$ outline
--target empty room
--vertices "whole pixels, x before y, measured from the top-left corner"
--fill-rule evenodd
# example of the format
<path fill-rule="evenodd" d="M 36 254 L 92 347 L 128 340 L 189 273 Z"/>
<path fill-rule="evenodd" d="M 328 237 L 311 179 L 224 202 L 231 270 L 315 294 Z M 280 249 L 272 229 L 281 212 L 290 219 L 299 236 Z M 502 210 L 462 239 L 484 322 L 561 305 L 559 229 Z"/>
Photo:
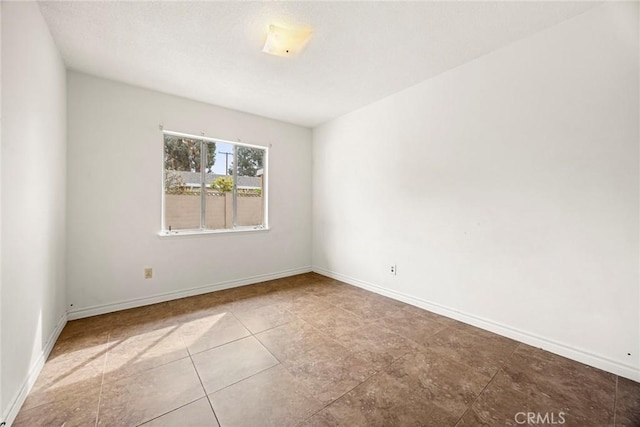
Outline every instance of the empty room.
<path fill-rule="evenodd" d="M 249 2 L 239 1 L 1 1 L 0 6 L 1 41 L 0 260 L 0 427 L 143 426 L 229 427 L 336 426 L 640 426 L 640 2 L 462 1 Z"/>

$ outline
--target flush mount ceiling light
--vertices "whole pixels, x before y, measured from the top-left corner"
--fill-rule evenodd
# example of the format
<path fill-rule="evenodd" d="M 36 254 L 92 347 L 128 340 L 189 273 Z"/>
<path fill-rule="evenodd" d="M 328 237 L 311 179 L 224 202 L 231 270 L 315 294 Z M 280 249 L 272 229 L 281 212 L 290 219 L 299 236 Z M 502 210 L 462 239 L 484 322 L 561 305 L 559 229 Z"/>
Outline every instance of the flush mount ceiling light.
<path fill-rule="evenodd" d="M 274 55 L 281 56 L 292 56 L 301 52 L 308 42 L 312 34 L 312 30 L 308 28 L 286 28 L 271 24 L 269 28 L 263 52 Z"/>

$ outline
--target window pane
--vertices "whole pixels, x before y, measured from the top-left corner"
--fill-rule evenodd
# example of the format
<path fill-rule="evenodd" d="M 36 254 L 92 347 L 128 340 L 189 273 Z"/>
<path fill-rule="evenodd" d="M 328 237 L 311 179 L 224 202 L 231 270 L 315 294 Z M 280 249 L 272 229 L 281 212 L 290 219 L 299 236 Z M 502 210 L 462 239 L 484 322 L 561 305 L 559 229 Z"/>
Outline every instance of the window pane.
<path fill-rule="evenodd" d="M 179 192 L 165 191 L 165 226 L 167 230 L 171 230 L 200 229 L 200 188 L 192 188 Z"/>
<path fill-rule="evenodd" d="M 264 157 L 265 150 L 261 149 L 238 146 L 237 183 L 237 203 L 236 226 L 257 226 L 263 224 L 263 214 L 264 208 L 263 195 Z"/>
<path fill-rule="evenodd" d="M 233 143 L 218 141 L 206 141 L 196 138 L 164 134 L 164 225 L 166 231 L 232 229 L 236 227 L 254 227 L 264 225 L 264 163 L 266 156 L 266 149 L 244 147 Z"/>
<path fill-rule="evenodd" d="M 207 185 L 206 210 L 206 216 L 205 223 L 207 229 L 226 229 L 233 228 L 233 213 L 232 196 L 233 182 L 230 170 L 233 159 L 233 145 L 222 142 L 209 143 L 209 149 L 215 150 L 214 162 L 211 169 L 211 173 L 208 173 L 205 181 Z"/>
<path fill-rule="evenodd" d="M 164 135 L 164 173 L 165 209 L 164 215 L 165 229 L 171 230 L 200 229 L 201 225 L 201 182 L 202 144 L 200 140 L 168 135 Z M 211 153 L 208 153 L 205 160 L 207 164 L 205 168 L 209 167 L 213 160 Z"/>

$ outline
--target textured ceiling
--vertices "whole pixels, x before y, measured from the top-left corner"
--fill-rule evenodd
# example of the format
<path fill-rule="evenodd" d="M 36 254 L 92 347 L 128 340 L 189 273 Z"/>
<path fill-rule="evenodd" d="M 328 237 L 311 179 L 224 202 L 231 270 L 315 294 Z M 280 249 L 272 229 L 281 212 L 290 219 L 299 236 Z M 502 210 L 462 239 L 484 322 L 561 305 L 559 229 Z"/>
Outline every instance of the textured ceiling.
<path fill-rule="evenodd" d="M 209 103 L 311 127 L 401 90 L 585 11 L 597 4 L 577 2 L 182 2 L 42 2 L 40 8 L 68 67 L 83 72 Z M 314 36 L 300 56 L 286 59 L 261 53 L 269 23 L 284 25 L 308 25 L 314 29 Z"/>

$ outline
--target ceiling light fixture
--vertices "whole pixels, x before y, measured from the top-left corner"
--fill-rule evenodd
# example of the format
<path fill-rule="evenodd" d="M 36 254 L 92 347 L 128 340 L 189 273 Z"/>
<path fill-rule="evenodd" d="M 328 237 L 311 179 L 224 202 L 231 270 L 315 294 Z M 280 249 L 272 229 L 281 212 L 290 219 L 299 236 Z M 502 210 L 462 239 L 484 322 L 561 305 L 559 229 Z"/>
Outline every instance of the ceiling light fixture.
<path fill-rule="evenodd" d="M 308 42 L 312 34 L 312 30 L 308 28 L 300 28 L 294 29 L 290 28 L 286 28 L 271 24 L 269 28 L 263 52 L 274 55 L 281 56 L 292 56 L 301 52 Z"/>

